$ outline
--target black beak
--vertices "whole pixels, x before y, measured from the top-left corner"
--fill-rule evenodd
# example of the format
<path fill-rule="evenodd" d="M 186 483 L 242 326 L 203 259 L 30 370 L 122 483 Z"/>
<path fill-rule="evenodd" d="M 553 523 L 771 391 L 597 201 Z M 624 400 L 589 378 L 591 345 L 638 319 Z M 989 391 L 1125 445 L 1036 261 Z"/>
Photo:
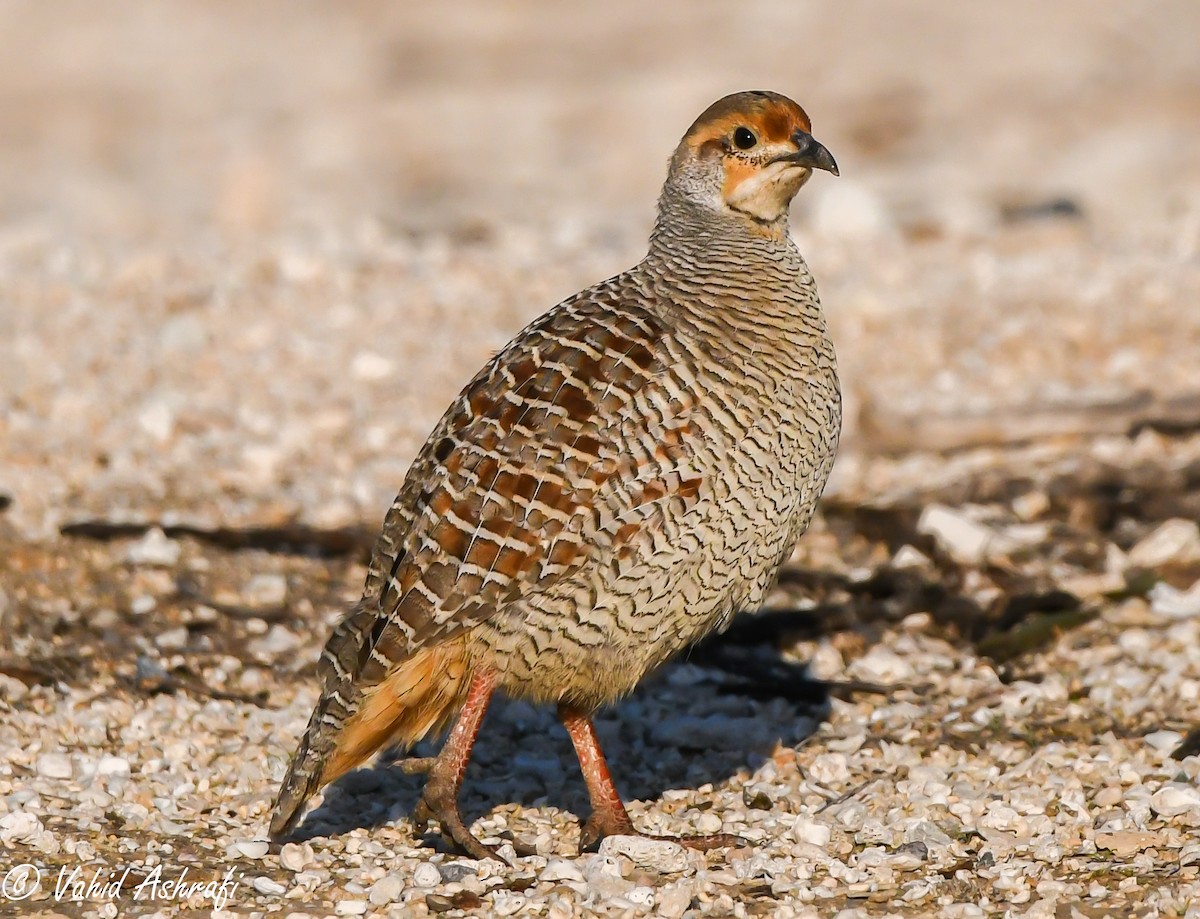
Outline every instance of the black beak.
<path fill-rule="evenodd" d="M 814 169 L 819 169 L 830 172 L 835 176 L 839 175 L 837 164 L 830 152 L 819 142 L 808 133 L 798 130 L 791 138 L 797 149 L 794 153 L 786 154 L 776 158 L 774 162 L 788 162 Z"/>

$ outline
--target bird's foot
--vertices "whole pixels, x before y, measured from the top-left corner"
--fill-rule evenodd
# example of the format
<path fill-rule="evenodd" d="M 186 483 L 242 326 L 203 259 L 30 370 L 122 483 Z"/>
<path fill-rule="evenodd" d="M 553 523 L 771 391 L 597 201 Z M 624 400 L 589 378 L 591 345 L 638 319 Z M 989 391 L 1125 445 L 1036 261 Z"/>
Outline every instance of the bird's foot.
<path fill-rule="evenodd" d="M 675 836 L 644 833 L 637 830 L 623 808 L 619 811 L 611 810 L 593 812 L 581 830 L 580 853 L 595 850 L 604 837 L 619 835 L 639 836 L 650 839 L 674 842 L 682 846 L 700 851 L 707 851 L 722 848 L 749 846 L 748 841 L 738 835 L 721 833 L 717 834 Z"/>
<path fill-rule="evenodd" d="M 437 819 L 442 834 L 466 854 L 478 859 L 494 859 L 509 864 L 494 848 L 483 843 L 472 834 L 462 821 L 456 798 L 456 789 L 444 783 L 431 779 L 424 790 L 420 801 L 410 817 L 416 832 L 425 832 L 430 819 Z"/>

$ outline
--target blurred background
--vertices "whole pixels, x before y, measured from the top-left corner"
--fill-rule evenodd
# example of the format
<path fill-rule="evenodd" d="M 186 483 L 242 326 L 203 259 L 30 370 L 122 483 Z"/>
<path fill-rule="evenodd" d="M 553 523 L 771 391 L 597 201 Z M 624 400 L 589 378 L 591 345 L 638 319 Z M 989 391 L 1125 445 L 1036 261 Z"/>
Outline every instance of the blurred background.
<path fill-rule="evenodd" d="M 834 492 L 878 492 L 914 464 L 871 465 L 878 457 L 996 447 L 1070 435 L 1123 434 L 1147 416 L 1189 420 L 1200 388 L 1200 54 L 1200 7 L 1188 1 L 975 4 L 839 2 L 496 4 L 209 2 L 10 2 L 0 5 L 0 484 L 15 499 L 5 525 L 43 535 L 75 516 L 162 516 L 239 523 L 296 518 L 327 526 L 378 520 L 419 444 L 459 385 L 524 323 L 574 290 L 625 268 L 642 254 L 666 160 L 682 132 L 709 102 L 733 90 L 768 87 L 798 99 L 842 167 L 842 179 L 818 175 L 795 204 L 795 233 L 818 279 L 840 353 L 849 414 Z"/>

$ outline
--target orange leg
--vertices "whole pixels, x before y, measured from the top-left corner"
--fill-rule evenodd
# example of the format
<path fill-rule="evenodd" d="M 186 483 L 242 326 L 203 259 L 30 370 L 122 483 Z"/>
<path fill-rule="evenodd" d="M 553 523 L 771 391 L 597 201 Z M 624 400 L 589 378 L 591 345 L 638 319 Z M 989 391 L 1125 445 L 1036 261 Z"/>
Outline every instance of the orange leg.
<path fill-rule="evenodd" d="M 411 816 L 417 831 L 423 831 L 431 817 L 439 822 L 442 833 L 468 854 L 476 858 L 499 858 L 492 848 L 485 845 L 472 835 L 463 823 L 458 806 L 458 796 L 472 749 L 477 737 L 494 689 L 494 680 L 490 674 L 483 673 L 472 676 L 464 705 L 442 749 L 430 767 L 421 800 Z"/>
<path fill-rule="evenodd" d="M 572 740 L 589 793 L 592 813 L 582 828 L 580 846 L 581 852 L 596 846 L 603 837 L 611 835 L 636 835 L 674 841 L 690 848 L 705 850 L 746 844 L 744 840 L 734 834 L 718 834 L 676 837 L 654 836 L 638 832 L 633 826 L 614 783 L 599 743 L 590 715 L 560 704 L 559 716 Z"/>

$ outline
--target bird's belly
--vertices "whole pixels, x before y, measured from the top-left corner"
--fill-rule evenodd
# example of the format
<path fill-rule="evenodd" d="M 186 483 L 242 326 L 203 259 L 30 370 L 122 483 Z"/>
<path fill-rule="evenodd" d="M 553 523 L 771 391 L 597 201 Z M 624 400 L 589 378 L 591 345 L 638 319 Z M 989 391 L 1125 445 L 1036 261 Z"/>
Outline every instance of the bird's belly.
<path fill-rule="evenodd" d="M 734 612 L 759 605 L 811 516 L 831 464 L 832 444 L 812 440 L 800 420 L 777 416 L 709 459 L 725 473 L 711 475 L 712 492 L 687 525 L 672 526 L 647 550 L 621 561 L 603 557 L 580 573 L 522 601 L 475 632 L 476 658 L 497 673 L 500 686 L 510 695 L 541 703 L 562 702 L 593 709 L 623 696 L 671 656 L 727 622 Z"/>

